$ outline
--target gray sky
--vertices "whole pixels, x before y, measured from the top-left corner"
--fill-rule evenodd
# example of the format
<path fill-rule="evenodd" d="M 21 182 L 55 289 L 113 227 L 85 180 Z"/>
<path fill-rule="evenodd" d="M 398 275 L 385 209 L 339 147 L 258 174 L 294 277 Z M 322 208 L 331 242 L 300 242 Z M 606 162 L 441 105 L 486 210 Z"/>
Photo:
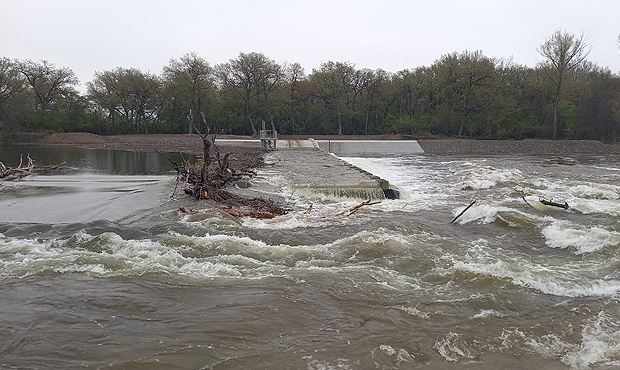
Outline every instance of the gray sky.
<path fill-rule="evenodd" d="M 44 59 L 73 69 L 82 83 L 91 79 L 94 72 L 121 66 L 139 68 L 156 74 L 172 58 L 193 50 L 215 65 L 233 58 L 240 52 L 258 51 L 279 62 L 300 62 L 308 72 L 328 60 L 354 62 L 358 67 L 381 68 L 393 72 L 401 69 L 430 64 L 443 54 L 454 51 L 479 50 L 491 57 L 512 57 L 516 62 L 532 66 L 540 59 L 535 49 L 557 28 L 577 34 L 583 32 L 594 45 L 589 60 L 618 73 L 620 69 L 620 52 L 616 43 L 620 28 L 620 0 L 513 0 L 434 0 L 416 1 L 318 0 L 296 1 L 272 0 L 168 1 L 146 0 L 0 0 L 0 56 L 13 58 Z"/>

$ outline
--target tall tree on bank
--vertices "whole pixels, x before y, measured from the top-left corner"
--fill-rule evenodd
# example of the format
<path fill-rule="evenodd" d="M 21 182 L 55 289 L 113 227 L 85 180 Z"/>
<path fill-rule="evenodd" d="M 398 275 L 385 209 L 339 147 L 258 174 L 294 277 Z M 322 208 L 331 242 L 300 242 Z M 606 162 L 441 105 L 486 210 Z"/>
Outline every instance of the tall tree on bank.
<path fill-rule="evenodd" d="M 353 82 L 356 75 L 356 71 L 353 64 L 346 62 L 330 62 L 321 64 L 320 69 L 315 69 L 309 78 L 318 88 L 317 97 L 323 101 L 325 105 L 335 110 L 338 130 L 338 135 L 343 135 L 342 124 L 342 105 L 347 99 L 352 88 Z"/>
<path fill-rule="evenodd" d="M 11 111 L 15 111 L 15 105 L 24 105 L 24 99 L 20 99 L 20 95 L 25 91 L 26 87 L 25 81 L 14 63 L 9 58 L 0 58 L 0 140 L 2 137 L 2 133 L 7 126 L 10 130 L 10 122 Z"/>
<path fill-rule="evenodd" d="M 150 123 L 157 121 L 161 107 L 161 99 L 160 95 L 161 87 L 160 79 L 156 76 L 146 73 L 134 68 L 117 68 L 111 71 L 97 72 L 93 81 L 88 83 L 88 94 L 91 100 L 100 107 L 108 111 L 108 116 L 114 124 L 115 116 L 120 116 L 123 122 L 130 125 L 132 132 L 136 133 L 141 131 L 148 133 Z"/>
<path fill-rule="evenodd" d="M 194 53 L 188 53 L 177 59 L 171 59 L 168 65 L 164 67 L 163 74 L 164 84 L 168 90 L 168 94 L 175 97 L 175 103 L 181 106 L 181 110 L 187 113 L 191 111 L 191 115 L 188 127 L 188 133 L 193 133 L 193 125 L 200 128 L 202 123 L 201 112 L 204 111 L 208 93 L 213 88 L 214 82 L 213 71 L 209 64 L 206 60 Z"/>
<path fill-rule="evenodd" d="M 18 70 L 22 73 L 31 89 L 35 100 L 36 108 L 40 110 L 46 110 L 50 109 L 51 105 L 56 102 L 64 96 L 74 92 L 73 86 L 77 85 L 78 81 L 71 69 L 57 67 L 53 64 L 47 61 L 37 62 L 26 60 L 18 63 Z"/>
<path fill-rule="evenodd" d="M 558 139 L 558 110 L 560 101 L 562 94 L 562 88 L 568 75 L 582 65 L 589 54 L 590 50 L 590 44 L 585 40 L 584 35 L 577 36 L 557 30 L 556 32 L 539 47 L 538 51 L 545 59 L 543 62 L 547 77 L 554 85 L 554 108 L 553 131 L 553 139 Z"/>
<path fill-rule="evenodd" d="M 248 121 L 253 135 L 256 135 L 257 131 L 253 117 L 256 111 L 252 108 L 252 102 L 258 94 L 258 89 L 255 81 L 253 77 L 255 73 L 256 63 L 257 58 L 256 53 L 240 53 L 236 59 L 231 59 L 228 63 L 224 63 L 216 66 L 216 74 L 223 88 L 231 90 L 241 99 L 243 107 L 244 114 Z"/>
<path fill-rule="evenodd" d="M 0 58 L 0 112 L 3 112 L 8 100 L 25 89 L 24 82 L 20 75 L 20 73 L 13 62 L 7 58 Z"/>
<path fill-rule="evenodd" d="M 285 66 L 284 69 L 284 75 L 285 83 L 288 89 L 288 119 L 288 123 L 291 135 L 295 133 L 296 115 L 299 108 L 300 100 L 300 83 L 304 80 L 305 76 L 303 67 L 298 63 L 293 63 Z"/>

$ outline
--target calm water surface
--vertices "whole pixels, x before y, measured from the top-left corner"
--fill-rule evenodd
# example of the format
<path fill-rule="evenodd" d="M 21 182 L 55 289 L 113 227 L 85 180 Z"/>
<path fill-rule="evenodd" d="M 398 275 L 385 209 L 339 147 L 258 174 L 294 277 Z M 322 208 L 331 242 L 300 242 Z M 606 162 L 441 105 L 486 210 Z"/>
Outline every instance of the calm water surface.
<path fill-rule="evenodd" d="M 532 157 L 465 158 L 424 156 L 345 159 L 398 185 L 405 197 L 365 209 L 350 217 L 334 216 L 359 202 L 300 198 L 288 193 L 286 179 L 263 168 L 261 177 L 253 180 L 258 190 L 281 189 L 293 212 L 272 220 L 233 219 L 180 195 L 169 199 L 174 183 L 168 163 L 156 154 L 27 147 L 36 161 L 66 162 L 76 170 L 50 176 L 34 176 L 16 183 L 0 185 L 0 368 L 224 369 L 247 368 L 292 369 L 379 369 L 616 368 L 620 366 L 620 165 L 617 157 L 542 158 Z M 537 201 L 540 197 L 566 201 L 574 208 L 571 212 L 544 207 Z M 0 148 L 0 161 L 14 163 L 24 147 Z M 448 221 L 473 199 L 479 201 L 453 225 Z M 206 210 L 186 216 L 176 211 L 182 204 Z M 311 201 L 315 204 L 310 214 L 303 213 Z"/>

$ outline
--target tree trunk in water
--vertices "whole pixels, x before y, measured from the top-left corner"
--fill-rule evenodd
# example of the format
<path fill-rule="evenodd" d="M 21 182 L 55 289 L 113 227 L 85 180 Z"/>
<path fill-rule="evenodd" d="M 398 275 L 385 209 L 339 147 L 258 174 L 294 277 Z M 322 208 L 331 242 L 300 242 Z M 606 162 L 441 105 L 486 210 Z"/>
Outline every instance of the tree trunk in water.
<path fill-rule="evenodd" d="M 207 184 L 207 179 L 208 169 L 211 162 L 210 149 L 212 143 L 208 136 L 205 135 L 203 138 L 203 165 L 201 171 L 201 177 L 202 183 L 203 185 Z"/>
<path fill-rule="evenodd" d="M 273 116 L 270 109 L 268 109 L 268 113 L 270 118 L 270 122 L 271 128 L 275 133 L 276 130 L 275 125 L 273 120 Z"/>
<path fill-rule="evenodd" d="M 558 111 L 558 99 L 557 97 L 554 106 L 554 112 L 553 131 L 553 138 L 554 140 L 557 139 L 558 123 L 557 111 Z"/>
<path fill-rule="evenodd" d="M 341 114 L 340 110 L 338 106 L 336 106 L 337 113 L 338 129 L 338 135 L 342 135 L 342 121 L 341 123 L 342 117 L 341 119 Z"/>
<path fill-rule="evenodd" d="M 247 112 L 247 117 L 249 121 L 251 126 L 252 134 L 254 137 L 257 133 L 257 131 L 256 129 L 253 121 L 250 114 L 248 113 Z"/>

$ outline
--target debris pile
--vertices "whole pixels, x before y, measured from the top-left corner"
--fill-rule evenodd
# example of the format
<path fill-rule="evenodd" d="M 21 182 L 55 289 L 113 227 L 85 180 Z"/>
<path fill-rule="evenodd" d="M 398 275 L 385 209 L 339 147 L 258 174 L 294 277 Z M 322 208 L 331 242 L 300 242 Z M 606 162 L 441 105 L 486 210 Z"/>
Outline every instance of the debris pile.
<path fill-rule="evenodd" d="M 17 180 L 24 177 L 31 175 L 33 171 L 34 167 L 34 161 L 27 154 L 27 162 L 25 165 L 23 162 L 23 155 L 21 155 L 19 165 L 16 167 L 7 167 L 4 163 L 0 162 L 0 181 L 10 181 Z"/>

